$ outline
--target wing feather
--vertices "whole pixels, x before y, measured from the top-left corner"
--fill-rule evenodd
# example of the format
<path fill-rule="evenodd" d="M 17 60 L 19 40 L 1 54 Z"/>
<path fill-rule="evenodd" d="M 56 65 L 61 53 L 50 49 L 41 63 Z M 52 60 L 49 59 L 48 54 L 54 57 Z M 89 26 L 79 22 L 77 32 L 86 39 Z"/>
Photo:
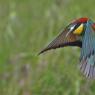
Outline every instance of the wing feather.
<path fill-rule="evenodd" d="M 81 52 L 80 61 L 80 68 L 83 74 L 88 78 L 95 78 L 95 31 L 92 27 L 93 23 L 94 22 L 90 21 L 88 23 L 87 21 L 85 33 L 83 39 Z"/>

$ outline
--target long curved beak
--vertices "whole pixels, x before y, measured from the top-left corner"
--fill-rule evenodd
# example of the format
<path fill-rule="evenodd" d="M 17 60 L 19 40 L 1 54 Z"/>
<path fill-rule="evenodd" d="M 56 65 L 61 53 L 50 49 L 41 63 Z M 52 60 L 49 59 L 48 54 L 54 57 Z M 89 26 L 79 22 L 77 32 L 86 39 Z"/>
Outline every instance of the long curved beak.
<path fill-rule="evenodd" d="M 70 30 L 69 32 L 66 28 L 63 32 L 60 32 L 62 33 L 58 35 L 46 48 L 42 49 L 43 50 L 38 53 L 40 54 L 44 52 L 49 50 L 58 48 L 68 46 L 77 46 L 81 47 L 82 45 L 82 44 L 78 39 L 78 37 L 72 34 Z"/>

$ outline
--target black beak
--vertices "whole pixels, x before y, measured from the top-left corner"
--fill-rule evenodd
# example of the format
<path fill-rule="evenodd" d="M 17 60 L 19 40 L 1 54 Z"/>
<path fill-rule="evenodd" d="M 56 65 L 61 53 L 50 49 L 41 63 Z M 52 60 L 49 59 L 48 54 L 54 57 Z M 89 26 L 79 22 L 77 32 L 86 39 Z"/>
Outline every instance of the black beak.
<path fill-rule="evenodd" d="M 55 38 L 49 45 L 40 52 L 39 53 L 39 54 L 44 53 L 44 52 L 49 50 L 58 48 L 68 46 L 75 46 L 82 47 L 82 42 L 77 39 L 80 38 L 75 35 L 71 33 L 68 33 L 68 31 L 66 28 L 65 31 L 64 31 Z M 68 35 L 67 36 L 67 34 L 68 34 Z"/>

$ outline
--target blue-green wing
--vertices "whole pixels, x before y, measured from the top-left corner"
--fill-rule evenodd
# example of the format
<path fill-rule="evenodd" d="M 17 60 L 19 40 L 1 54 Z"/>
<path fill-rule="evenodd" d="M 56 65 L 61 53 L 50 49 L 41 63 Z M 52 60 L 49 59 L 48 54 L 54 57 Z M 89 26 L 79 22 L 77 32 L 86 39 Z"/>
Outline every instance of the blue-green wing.
<path fill-rule="evenodd" d="M 86 28 L 85 33 L 82 40 L 82 46 L 80 60 L 80 68 L 83 74 L 88 78 L 95 78 L 95 31 L 92 27 L 93 23 L 92 21 L 88 21 L 86 25 Z"/>

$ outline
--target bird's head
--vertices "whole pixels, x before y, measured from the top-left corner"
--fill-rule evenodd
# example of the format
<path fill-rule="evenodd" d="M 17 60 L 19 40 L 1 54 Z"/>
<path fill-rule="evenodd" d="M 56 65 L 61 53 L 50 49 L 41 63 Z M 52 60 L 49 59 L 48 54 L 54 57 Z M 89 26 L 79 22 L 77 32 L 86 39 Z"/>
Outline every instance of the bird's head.
<path fill-rule="evenodd" d="M 70 46 L 77 46 L 82 47 L 82 43 L 81 39 L 83 36 L 85 32 L 87 22 L 91 19 L 85 17 L 84 18 L 80 18 L 73 21 L 57 36 L 47 47 L 43 49 L 40 53 L 42 53 L 48 50 L 57 48 L 61 47 Z"/>
<path fill-rule="evenodd" d="M 85 25 L 89 19 L 90 18 L 85 18 L 87 17 L 83 18 L 80 18 L 71 22 L 66 28 L 66 30 L 68 30 L 67 34 L 65 35 L 67 36 L 71 34 L 73 34 L 79 36 L 80 36 L 84 33 L 85 29 Z"/>

